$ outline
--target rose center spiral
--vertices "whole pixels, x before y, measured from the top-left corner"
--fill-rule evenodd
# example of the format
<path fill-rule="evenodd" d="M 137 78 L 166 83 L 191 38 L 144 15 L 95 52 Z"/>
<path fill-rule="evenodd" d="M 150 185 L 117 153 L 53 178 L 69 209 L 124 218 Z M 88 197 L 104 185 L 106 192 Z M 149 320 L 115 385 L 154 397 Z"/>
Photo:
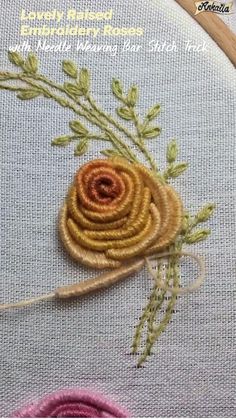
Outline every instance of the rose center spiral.
<path fill-rule="evenodd" d="M 91 177 L 88 182 L 87 186 L 88 190 L 88 194 L 91 200 L 98 203 L 105 204 L 109 204 L 116 198 L 121 194 L 122 189 L 122 185 L 120 180 L 118 176 L 112 175 L 108 173 L 101 173 L 103 174 L 98 174 Z"/>

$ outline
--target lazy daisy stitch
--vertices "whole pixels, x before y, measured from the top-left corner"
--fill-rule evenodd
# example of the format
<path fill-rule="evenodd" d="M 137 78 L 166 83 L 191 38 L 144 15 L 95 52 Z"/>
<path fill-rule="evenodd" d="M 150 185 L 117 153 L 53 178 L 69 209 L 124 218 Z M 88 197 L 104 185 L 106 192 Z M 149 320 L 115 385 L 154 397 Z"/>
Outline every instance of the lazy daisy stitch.
<path fill-rule="evenodd" d="M 153 346 L 170 321 L 178 295 L 194 291 L 200 286 L 204 279 L 205 269 L 203 260 L 197 256 L 183 250 L 183 246 L 199 242 L 207 238 L 210 233 L 210 229 L 198 228 L 198 225 L 209 220 L 214 210 L 214 204 L 207 204 L 195 215 L 191 215 L 185 209 L 181 198 L 170 183 L 188 168 L 186 163 L 176 161 L 178 156 L 178 148 L 175 139 L 169 143 L 166 154 L 167 166 L 164 172 L 160 171 L 156 162 L 148 147 L 148 142 L 160 135 L 161 129 L 153 123 L 160 113 L 160 105 L 156 104 L 149 109 L 144 118 L 140 119 L 136 109 L 139 94 L 137 86 L 131 86 L 126 94 L 121 83 L 117 78 L 112 80 L 112 92 L 120 104 L 116 111 L 118 118 L 112 116 L 101 109 L 92 96 L 89 71 L 84 68 L 79 70 L 73 61 L 63 61 L 62 65 L 63 71 L 72 79 L 60 85 L 39 73 L 37 56 L 31 52 L 25 60 L 18 52 L 9 52 L 9 60 L 21 70 L 16 73 L 8 71 L 0 72 L 0 89 L 15 91 L 19 99 L 24 100 L 34 99 L 40 96 L 52 100 L 74 112 L 76 119 L 69 122 L 70 133 L 59 136 L 52 141 L 53 146 L 63 147 L 75 143 L 74 153 L 76 157 L 85 154 L 92 140 L 110 144 L 111 148 L 101 149 L 104 158 L 92 160 L 79 167 L 59 213 L 59 233 L 64 246 L 69 255 L 79 263 L 98 269 L 107 270 L 95 278 L 67 286 L 62 286 L 50 294 L 15 303 L 1 305 L 0 310 L 28 305 L 43 300 L 76 297 L 107 287 L 139 271 L 145 266 L 153 280 L 153 289 L 136 328 L 132 345 L 132 353 L 139 353 L 138 366 L 142 365 L 152 351 Z M 181 286 L 181 274 L 180 263 L 183 256 L 191 257 L 198 263 L 200 270 L 199 278 L 187 287 Z M 134 131 L 130 131 L 120 120 L 134 122 Z M 139 160 L 140 153 L 144 157 L 146 164 L 142 164 Z M 91 125 L 96 131 L 90 130 Z"/>

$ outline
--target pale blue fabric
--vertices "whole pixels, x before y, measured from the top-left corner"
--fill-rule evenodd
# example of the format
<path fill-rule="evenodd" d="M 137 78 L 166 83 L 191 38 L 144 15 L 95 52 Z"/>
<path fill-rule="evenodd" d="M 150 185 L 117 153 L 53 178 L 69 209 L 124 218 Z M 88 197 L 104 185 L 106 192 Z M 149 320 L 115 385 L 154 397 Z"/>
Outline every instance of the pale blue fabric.
<path fill-rule="evenodd" d="M 140 26 L 145 28 L 145 36 L 134 38 L 131 42 L 146 44 L 153 39 L 169 43 L 175 41 L 179 47 L 178 52 L 150 54 L 144 49 L 139 53 L 119 53 L 115 58 L 103 53 L 77 53 L 74 49 L 66 54 L 39 52 L 42 72 L 59 81 L 64 81 L 59 62 L 64 58 L 69 58 L 91 69 L 93 81 L 93 91 L 98 100 L 110 113 L 118 106 L 110 93 L 109 83 L 113 76 L 121 78 L 126 88 L 135 81 L 141 88 L 140 113 L 158 101 L 164 107 L 158 122 L 164 131 L 159 139 L 150 143 L 150 147 L 161 167 L 164 167 L 166 146 L 170 138 L 178 138 L 181 160 L 190 162 L 188 173 L 177 180 L 175 186 L 182 196 L 187 207 L 194 212 L 207 202 L 215 202 L 217 206 L 215 216 L 210 223 L 212 235 L 208 241 L 195 246 L 195 251 L 206 257 L 207 275 L 205 284 L 199 292 L 179 299 L 173 320 L 155 348 L 155 353 L 143 369 L 135 369 L 136 359 L 129 355 L 134 328 L 150 290 L 151 283 L 145 271 L 105 292 L 71 303 L 43 303 L 27 309 L 0 314 L 1 347 L 0 376 L 0 415 L 7 415 L 16 408 L 53 390 L 78 386 L 101 391 L 129 409 L 135 416 L 232 417 L 236 414 L 235 391 L 236 382 L 235 255 L 235 143 L 236 87 L 235 70 L 224 54 L 208 36 L 174 1 L 108 0 L 94 3 L 87 0 L 53 1 L 1 0 L 1 68 L 11 68 L 6 57 L 7 48 L 19 42 L 19 12 L 21 7 L 27 10 L 64 9 L 69 8 L 101 10 L 114 9 L 113 26 Z M 57 231 L 57 213 L 78 165 L 98 156 L 102 145 L 93 145 L 87 154 L 80 159 L 74 157 L 72 148 L 58 149 L 50 147 L 51 139 L 68 132 L 68 122 L 74 115 L 49 100 L 39 99 L 29 102 L 21 102 L 10 92 L 0 92 L 1 110 L 1 261 L 1 279 L 0 302 L 29 298 L 49 292 L 59 285 L 81 280 L 97 273 L 77 265 L 70 260 L 59 242 Z M 185 54 L 184 45 L 188 39 L 196 43 L 206 42 L 208 52 Z M 90 42 L 123 44 L 124 38 L 100 38 Z M 189 263 L 186 275 L 190 280 L 196 272 Z M 44 38 L 50 43 L 55 43 L 62 38 Z M 70 37 L 69 42 L 76 46 L 76 40 Z"/>

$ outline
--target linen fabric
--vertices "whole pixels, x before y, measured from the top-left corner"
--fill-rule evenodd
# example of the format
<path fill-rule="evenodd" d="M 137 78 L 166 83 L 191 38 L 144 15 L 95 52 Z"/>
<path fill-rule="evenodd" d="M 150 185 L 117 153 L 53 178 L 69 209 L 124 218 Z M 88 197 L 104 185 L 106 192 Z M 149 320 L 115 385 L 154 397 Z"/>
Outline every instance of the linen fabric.
<path fill-rule="evenodd" d="M 76 52 L 77 37 L 40 37 L 51 45 L 65 40 L 72 45 L 72 50 L 65 53 L 38 51 L 41 72 L 60 82 L 68 79 L 61 71 L 61 59 L 70 59 L 91 70 L 93 94 L 104 109 L 113 114 L 118 105 L 110 90 L 111 77 L 118 77 L 127 89 L 134 82 L 140 87 L 139 113 L 144 114 L 154 103 L 160 103 L 163 108 L 157 123 L 162 127 L 162 135 L 148 144 L 160 167 L 164 170 L 166 147 L 170 139 L 177 138 L 180 150 L 179 161 L 189 161 L 190 167 L 186 173 L 173 183 L 188 208 L 193 214 L 207 202 L 216 202 L 216 212 L 209 224 L 213 232 L 208 240 L 192 247 L 191 250 L 205 257 L 207 269 L 205 284 L 199 292 L 179 298 L 173 319 L 155 347 L 155 352 L 141 370 L 135 367 L 137 359 L 129 354 L 135 326 L 150 293 L 151 283 L 146 270 L 106 291 L 71 302 L 46 302 L 24 309 L 0 313 L 1 346 L 0 377 L 0 415 L 7 416 L 15 409 L 58 389 L 75 387 L 86 388 L 103 393 L 138 416 L 165 417 L 233 417 L 236 410 L 235 390 L 236 380 L 235 235 L 235 144 L 236 86 L 235 69 L 224 54 L 196 22 L 174 1 L 109 0 L 97 2 L 86 0 L 52 1 L 0 0 L 2 37 L 0 55 L 2 69 L 14 68 L 8 62 L 6 53 L 9 47 L 26 40 L 19 36 L 19 10 L 64 10 L 72 8 L 102 11 L 113 9 L 113 20 L 106 23 L 116 27 L 144 27 L 144 36 L 80 38 L 79 42 L 119 45 L 119 52 L 114 57 L 108 53 Z M 0 125 L 1 135 L 1 275 L 0 302 L 17 301 L 50 292 L 60 285 L 71 283 L 95 276 L 97 272 L 75 264 L 66 254 L 58 238 L 57 221 L 58 212 L 76 170 L 90 159 L 97 158 L 106 145 L 98 142 L 91 143 L 88 153 L 80 158 L 73 156 L 73 147 L 57 148 L 50 145 L 52 139 L 69 132 L 68 121 L 75 119 L 70 111 L 47 99 L 38 98 L 32 101 L 19 101 L 13 93 L 0 91 L 1 111 Z M 178 51 L 149 53 L 146 46 L 153 40 L 168 44 L 176 43 Z M 184 282 L 192 281 L 197 273 L 192 264 L 183 262 Z M 131 44 L 142 44 L 140 52 L 121 52 L 122 45 L 130 39 Z M 202 52 L 185 52 L 187 41 L 202 46 Z M 85 21 L 82 25 L 103 27 L 104 22 Z M 26 37 L 35 47 L 39 38 Z M 235 28 L 235 15 L 226 20 Z M 42 25 L 40 22 L 26 22 L 32 26 Z"/>

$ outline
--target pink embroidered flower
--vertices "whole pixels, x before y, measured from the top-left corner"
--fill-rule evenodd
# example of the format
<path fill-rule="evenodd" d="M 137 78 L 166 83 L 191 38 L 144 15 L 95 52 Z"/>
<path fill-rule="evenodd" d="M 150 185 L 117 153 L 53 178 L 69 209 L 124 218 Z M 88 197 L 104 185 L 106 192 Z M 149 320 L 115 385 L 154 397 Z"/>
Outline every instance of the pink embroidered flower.
<path fill-rule="evenodd" d="M 12 417 L 23 418 L 117 418 L 124 418 L 129 417 L 128 413 L 123 409 L 119 407 L 99 394 L 91 392 L 87 390 L 78 390 L 67 390 L 61 391 L 48 395 L 39 401 L 31 404 L 13 413 Z"/>

